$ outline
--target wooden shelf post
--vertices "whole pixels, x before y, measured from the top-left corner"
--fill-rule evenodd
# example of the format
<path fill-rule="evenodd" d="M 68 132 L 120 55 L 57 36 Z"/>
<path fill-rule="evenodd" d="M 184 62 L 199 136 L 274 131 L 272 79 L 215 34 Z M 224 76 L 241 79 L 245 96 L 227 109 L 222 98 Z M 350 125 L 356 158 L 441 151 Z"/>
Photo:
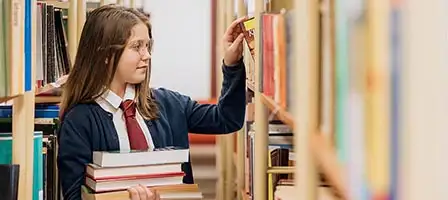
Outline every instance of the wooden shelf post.
<path fill-rule="evenodd" d="M 77 20 L 76 24 L 77 28 L 77 39 L 78 43 L 81 36 L 83 27 L 86 19 L 86 0 L 76 0 L 77 2 Z"/>
<path fill-rule="evenodd" d="M 224 145 L 225 147 L 225 161 L 226 159 L 225 166 L 225 171 L 226 175 L 225 182 L 225 193 L 226 199 L 235 199 L 235 169 L 234 160 L 235 138 L 235 134 L 233 133 L 231 134 L 223 135 L 225 143 Z M 225 30 L 228 28 L 235 19 L 235 14 L 234 16 L 235 11 L 234 6 L 234 0 L 226 0 L 226 11 Z M 220 86 L 223 83 L 219 83 Z"/>
<path fill-rule="evenodd" d="M 245 154 L 245 142 L 246 132 L 247 132 L 245 128 L 244 128 L 238 132 L 236 138 L 237 136 L 237 158 L 236 162 L 237 180 L 237 198 L 238 200 L 242 200 L 243 199 L 242 195 L 244 195 L 239 191 L 243 191 L 245 188 L 245 159 L 246 161 Z M 247 8 L 245 4 L 244 0 L 238 0 L 238 17 L 242 17 L 246 15 L 247 15 Z M 250 55 L 243 55 L 246 56 L 252 56 Z"/>
<path fill-rule="evenodd" d="M 221 91 L 222 75 L 221 69 L 223 52 L 222 49 L 223 48 L 221 40 L 223 34 L 225 30 L 225 22 L 226 2 L 222 0 L 217 2 L 216 19 L 216 33 L 215 37 L 216 45 L 216 69 L 217 67 L 216 74 L 216 91 Z M 216 154 L 216 166 L 219 173 L 217 186 L 216 193 L 216 200 L 226 200 L 225 192 L 226 172 L 226 156 L 225 158 L 226 148 L 224 138 L 221 136 L 216 136 L 217 153 Z"/>
<path fill-rule="evenodd" d="M 20 165 L 18 196 L 18 200 L 28 200 L 33 198 L 33 176 L 34 156 L 33 152 L 34 146 L 34 105 L 35 97 L 34 90 L 31 90 L 17 96 L 12 100 L 13 104 L 12 129 L 12 163 Z M 31 23 L 31 51 L 36 53 L 36 23 Z M 36 0 L 31 0 L 31 16 L 33 21 L 36 14 Z M 31 75 L 33 83 L 35 80 L 35 60 L 34 53 L 31 62 L 32 68 Z M 20 3 L 22 9 L 19 10 L 19 14 L 25 16 L 24 10 L 25 4 L 24 0 L 20 0 L 16 3 Z M 12 37 L 23 37 L 24 32 L 22 28 L 21 35 Z"/>
<path fill-rule="evenodd" d="M 255 116 L 254 155 L 256 159 L 254 159 L 254 173 L 253 182 L 254 190 L 253 199 L 262 200 L 266 200 L 268 192 L 267 182 L 268 156 L 268 121 L 267 110 L 266 106 L 262 103 L 262 94 L 259 92 L 261 87 L 260 82 L 260 72 L 262 67 L 260 63 L 261 57 L 261 50 L 260 52 L 261 45 L 259 41 L 261 36 L 260 27 L 260 20 L 261 14 L 264 10 L 264 0 L 255 0 L 255 14 L 254 12 L 255 19 L 255 40 L 256 38 L 255 47 L 256 52 L 255 55 L 256 56 L 255 63 L 255 90 L 254 94 L 255 104 Z"/>
<path fill-rule="evenodd" d="M 73 66 L 75 59 L 77 51 L 78 40 L 77 31 L 78 33 L 77 24 L 77 0 L 69 0 L 68 17 L 68 30 L 72 30 L 68 34 L 68 44 L 70 59 L 72 61 L 71 64 Z M 73 30 L 77 30 L 76 31 L 73 31 Z"/>
<path fill-rule="evenodd" d="M 293 50 L 295 55 L 293 74 L 295 82 L 293 92 L 296 101 L 301 103 L 297 105 L 293 105 L 294 125 L 295 123 L 294 136 L 294 150 L 296 154 L 296 164 L 295 177 L 300 177 L 295 179 L 296 194 L 304 200 L 315 200 L 317 196 L 316 192 L 317 182 L 317 173 L 314 160 L 312 156 L 310 145 L 312 134 L 317 134 L 318 126 L 318 71 L 317 73 L 318 65 L 318 16 L 319 12 L 318 7 L 318 1 L 314 0 L 295 0 L 294 4 L 295 8 L 294 12 L 294 24 L 301 24 L 294 26 Z"/>

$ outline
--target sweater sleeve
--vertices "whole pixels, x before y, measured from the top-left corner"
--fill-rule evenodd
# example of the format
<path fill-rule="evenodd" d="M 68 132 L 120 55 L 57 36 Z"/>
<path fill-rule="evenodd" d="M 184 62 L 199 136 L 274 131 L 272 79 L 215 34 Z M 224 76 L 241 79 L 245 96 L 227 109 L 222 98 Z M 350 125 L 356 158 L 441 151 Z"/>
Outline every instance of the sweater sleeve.
<path fill-rule="evenodd" d="M 225 66 L 224 63 L 222 67 L 223 75 L 223 80 L 220 98 L 216 105 L 210 104 L 200 104 L 186 96 L 180 96 L 181 102 L 183 102 L 189 130 L 192 133 L 199 133 L 222 134 L 231 133 L 240 130 L 244 123 L 246 103 L 246 74 L 243 60 L 242 59 L 234 66 Z"/>
<path fill-rule="evenodd" d="M 86 112 L 79 112 L 83 109 L 73 108 L 71 112 L 67 113 L 62 122 L 59 131 L 59 139 L 58 158 L 57 160 L 63 196 L 64 200 L 81 200 L 81 187 L 84 183 L 85 171 L 86 165 L 92 161 L 91 144 L 89 135 L 91 131 L 91 122 L 86 117 Z"/>

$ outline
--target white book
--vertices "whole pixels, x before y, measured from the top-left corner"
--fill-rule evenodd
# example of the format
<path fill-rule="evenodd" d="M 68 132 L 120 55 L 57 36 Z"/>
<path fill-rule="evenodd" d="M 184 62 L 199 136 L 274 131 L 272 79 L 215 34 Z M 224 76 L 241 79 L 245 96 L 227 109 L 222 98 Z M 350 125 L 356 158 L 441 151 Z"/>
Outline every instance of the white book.
<path fill-rule="evenodd" d="M 93 163 L 101 167 L 113 167 L 128 166 L 151 165 L 164 164 L 177 163 L 181 163 L 188 162 L 189 158 L 189 149 L 162 148 L 164 149 L 157 149 L 153 151 L 106 151 L 93 151 Z"/>

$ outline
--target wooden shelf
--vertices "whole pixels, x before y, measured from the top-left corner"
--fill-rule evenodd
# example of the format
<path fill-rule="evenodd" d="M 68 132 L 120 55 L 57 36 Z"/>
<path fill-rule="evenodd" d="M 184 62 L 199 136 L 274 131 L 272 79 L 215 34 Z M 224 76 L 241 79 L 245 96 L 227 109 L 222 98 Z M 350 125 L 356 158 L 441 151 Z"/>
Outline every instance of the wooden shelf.
<path fill-rule="evenodd" d="M 0 98 L 0 103 L 3 103 L 13 99 L 18 96 L 20 95 L 16 95 L 16 96 L 1 97 Z"/>
<path fill-rule="evenodd" d="M 51 4 L 58 8 L 67 9 L 69 8 L 69 2 L 67 1 L 68 2 L 64 2 L 53 0 L 37 0 L 41 2 L 47 2 L 45 3 Z"/>
<path fill-rule="evenodd" d="M 36 96 L 35 99 L 35 103 L 60 103 L 61 99 L 61 97 L 59 96 Z"/>
<path fill-rule="evenodd" d="M 264 104 L 268 107 L 270 111 L 275 113 L 278 119 L 282 121 L 287 125 L 293 129 L 294 129 L 294 121 L 292 115 L 287 111 L 283 108 L 282 108 L 271 98 L 263 94 L 261 94 L 261 99 L 263 103 Z"/>
<path fill-rule="evenodd" d="M 268 174 L 290 174 L 294 173 L 295 167 L 296 166 L 290 166 L 286 167 L 269 167 L 267 171 Z"/>

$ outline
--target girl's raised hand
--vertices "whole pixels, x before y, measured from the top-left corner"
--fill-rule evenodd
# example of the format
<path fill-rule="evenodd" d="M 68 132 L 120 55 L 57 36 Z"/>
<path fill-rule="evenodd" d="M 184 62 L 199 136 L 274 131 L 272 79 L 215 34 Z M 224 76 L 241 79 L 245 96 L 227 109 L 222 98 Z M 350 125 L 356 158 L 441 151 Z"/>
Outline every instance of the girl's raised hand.
<path fill-rule="evenodd" d="M 227 29 L 223 38 L 224 54 L 224 64 L 227 66 L 231 66 L 235 64 L 242 58 L 243 48 L 243 41 L 244 37 L 243 33 L 239 33 L 239 34 L 236 38 L 234 37 L 235 33 L 234 32 L 238 30 L 236 27 L 240 23 L 246 20 L 248 18 L 246 17 L 242 17 L 238 19 L 232 22 L 232 23 Z"/>

